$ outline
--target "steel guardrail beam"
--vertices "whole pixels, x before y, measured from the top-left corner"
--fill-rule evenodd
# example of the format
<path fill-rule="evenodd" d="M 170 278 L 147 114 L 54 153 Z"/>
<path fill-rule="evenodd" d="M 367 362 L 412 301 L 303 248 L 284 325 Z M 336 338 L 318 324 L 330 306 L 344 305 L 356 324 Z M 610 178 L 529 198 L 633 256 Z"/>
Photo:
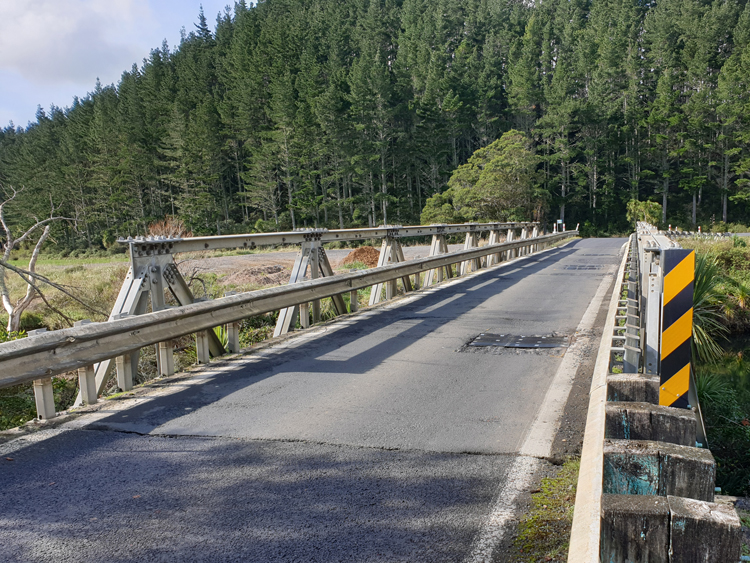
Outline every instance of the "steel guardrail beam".
<path fill-rule="evenodd" d="M 139 252 L 157 251 L 161 250 L 170 253 L 242 248 L 253 249 L 265 246 L 274 246 L 298 244 L 312 240 L 318 240 L 324 243 L 343 241 L 365 240 L 374 238 L 427 236 L 437 234 L 447 235 L 478 231 L 486 231 L 532 227 L 539 224 L 530 222 L 499 222 L 489 223 L 439 224 L 424 226 L 407 226 L 391 225 L 372 228 L 334 230 L 320 229 L 309 229 L 286 232 L 180 238 L 160 237 L 142 237 L 123 239 L 118 239 L 118 243 L 140 247 Z"/>
<path fill-rule="evenodd" d="M 548 244 L 579 235 L 576 230 L 567 232 L 503 243 L 375 268 L 368 270 L 250 292 L 131 317 L 59 330 L 0 344 L 0 387 L 5 387 L 67 372 L 134 351 L 143 347 L 302 303 L 332 296 L 425 271 L 509 250 L 519 249 L 531 245 Z"/>

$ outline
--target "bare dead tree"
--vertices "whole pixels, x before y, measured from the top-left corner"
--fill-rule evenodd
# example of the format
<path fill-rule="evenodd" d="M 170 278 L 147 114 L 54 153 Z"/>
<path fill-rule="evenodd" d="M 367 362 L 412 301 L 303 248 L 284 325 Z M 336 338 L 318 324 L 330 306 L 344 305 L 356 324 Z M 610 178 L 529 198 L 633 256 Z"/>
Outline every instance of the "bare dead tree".
<path fill-rule="evenodd" d="M 96 308 L 83 300 L 73 292 L 77 288 L 56 283 L 45 276 L 35 272 L 34 273 L 15 266 L 3 260 L 0 260 L 0 267 L 16 273 L 26 283 L 32 286 L 38 295 L 48 308 L 59 315 L 71 326 L 73 326 L 73 320 L 51 304 L 41 290 L 40 285 L 44 284 L 68 296 L 89 311 L 104 317 L 109 316 L 106 312 Z"/>
<path fill-rule="evenodd" d="M 18 237 L 14 236 L 13 231 L 6 220 L 6 206 L 16 199 L 20 191 L 12 187 L 8 187 L 5 200 L 0 203 L 0 225 L 4 231 L 5 239 L 2 245 L 3 257 L 0 263 L 0 296 L 3 306 L 9 317 L 6 329 L 10 332 L 19 331 L 21 315 L 37 297 L 41 297 L 49 307 L 49 304 L 32 280 L 36 273 L 36 263 L 40 252 L 50 233 L 50 224 L 56 221 L 69 220 L 64 217 L 55 215 L 57 209 L 52 201 L 50 201 L 51 210 L 49 218 L 42 219 L 32 216 L 34 224 Z M 21 275 L 26 283 L 26 294 L 14 303 L 11 298 L 7 280 L 7 272 L 17 270 L 16 268 L 11 268 L 9 262 L 12 251 L 23 243 L 32 240 L 40 228 L 42 231 L 37 240 L 31 255 L 26 277 Z"/>

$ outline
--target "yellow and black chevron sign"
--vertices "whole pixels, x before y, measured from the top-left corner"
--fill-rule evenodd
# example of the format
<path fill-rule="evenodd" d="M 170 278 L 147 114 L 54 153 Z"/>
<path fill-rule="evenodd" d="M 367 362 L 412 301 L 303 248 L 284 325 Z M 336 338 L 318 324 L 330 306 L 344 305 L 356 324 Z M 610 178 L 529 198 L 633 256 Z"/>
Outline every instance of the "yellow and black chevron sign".
<path fill-rule="evenodd" d="M 684 408 L 689 408 L 688 392 L 690 381 L 691 347 L 693 315 L 693 299 L 695 260 L 694 250 L 680 249 L 667 249 L 662 251 L 662 265 L 664 276 L 662 314 L 660 389 L 660 405 Z"/>

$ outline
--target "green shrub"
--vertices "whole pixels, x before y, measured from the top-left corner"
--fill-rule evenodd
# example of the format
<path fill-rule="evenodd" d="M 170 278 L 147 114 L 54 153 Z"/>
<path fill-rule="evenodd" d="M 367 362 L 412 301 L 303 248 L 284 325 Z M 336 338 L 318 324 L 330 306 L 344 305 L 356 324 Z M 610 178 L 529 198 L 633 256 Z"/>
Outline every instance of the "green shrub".
<path fill-rule="evenodd" d="M 715 254 L 720 267 L 723 271 L 732 270 L 736 270 L 740 271 L 745 270 L 750 270 L 750 264 L 748 258 L 748 249 L 744 247 L 734 245 L 730 248 L 724 249 Z"/>
<path fill-rule="evenodd" d="M 750 405 L 748 405 L 748 397 L 721 380 L 720 376 L 701 375 L 698 379 L 697 387 L 704 421 L 706 427 L 708 444 L 717 464 L 717 473 L 716 484 L 721 487 L 724 494 L 743 496 L 750 495 Z"/>

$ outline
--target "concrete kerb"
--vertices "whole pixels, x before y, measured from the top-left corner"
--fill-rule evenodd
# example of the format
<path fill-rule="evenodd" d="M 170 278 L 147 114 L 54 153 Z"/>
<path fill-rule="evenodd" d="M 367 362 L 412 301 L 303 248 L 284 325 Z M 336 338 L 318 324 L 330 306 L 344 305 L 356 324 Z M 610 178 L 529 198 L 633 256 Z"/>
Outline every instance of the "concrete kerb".
<path fill-rule="evenodd" d="M 624 254 L 616 279 L 603 334 L 598 353 L 591 385 L 590 398 L 585 431 L 568 558 L 568 563 L 600 563 L 600 550 L 601 503 L 603 480 L 605 423 L 606 423 L 605 407 L 607 398 L 607 378 L 609 371 L 611 341 L 609 329 L 614 326 L 624 273 L 628 258 L 627 249 L 632 239 L 633 234 L 623 246 Z"/>

